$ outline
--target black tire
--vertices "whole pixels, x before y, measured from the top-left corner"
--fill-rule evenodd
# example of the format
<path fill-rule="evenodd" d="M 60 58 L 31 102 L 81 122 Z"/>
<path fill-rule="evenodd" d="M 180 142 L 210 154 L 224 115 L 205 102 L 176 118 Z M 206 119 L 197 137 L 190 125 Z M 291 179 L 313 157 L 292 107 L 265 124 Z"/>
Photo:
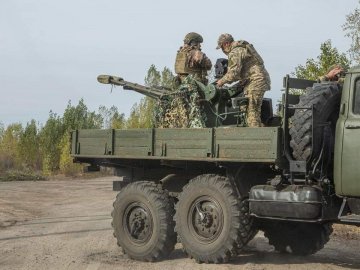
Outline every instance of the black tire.
<path fill-rule="evenodd" d="M 143 261 L 153 261 L 166 258 L 174 249 L 176 242 L 176 234 L 174 230 L 175 225 L 173 220 L 174 210 L 174 204 L 167 191 L 162 189 L 154 183 L 142 181 L 129 184 L 119 192 L 114 203 L 114 209 L 112 213 L 113 220 L 112 225 L 114 229 L 114 235 L 117 239 L 117 243 L 130 258 Z"/>
<path fill-rule="evenodd" d="M 262 228 L 264 232 L 264 236 L 268 239 L 270 245 L 274 246 L 275 251 L 282 253 L 286 253 L 288 251 L 288 247 L 291 239 L 291 224 L 288 224 L 284 222 L 278 222 L 274 223 L 267 223 L 265 227 Z"/>
<path fill-rule="evenodd" d="M 239 199 L 236 191 L 229 180 L 225 177 L 214 175 L 201 175 L 191 180 L 183 189 L 183 191 L 179 196 L 175 215 L 176 225 L 175 229 L 183 246 L 184 251 L 188 254 L 190 258 L 194 258 L 198 263 L 218 263 L 227 262 L 231 256 L 237 254 L 238 247 L 242 248 L 248 241 L 252 234 L 252 229 L 250 220 L 248 215 L 242 211 L 247 211 L 246 204 L 243 204 Z"/>
<path fill-rule="evenodd" d="M 314 106 L 314 131 L 313 133 L 312 111 L 310 110 L 297 109 L 291 119 L 291 126 L 289 132 L 291 137 L 290 146 L 293 150 L 292 154 L 295 159 L 308 161 L 311 156 L 316 157 L 319 155 L 322 145 L 323 126 L 321 124 L 327 122 L 331 122 L 331 129 L 334 134 L 335 130 L 335 126 L 339 115 L 339 110 L 341 95 L 341 90 L 338 84 L 334 83 L 328 83 L 324 84 L 315 84 L 313 88 L 308 89 L 304 95 L 300 96 L 300 100 L 298 107 L 310 107 Z"/>
<path fill-rule="evenodd" d="M 270 245 L 274 246 L 275 250 L 282 253 L 289 253 L 295 255 L 305 256 L 313 254 L 322 249 L 329 240 L 332 232 L 333 231 L 331 223 L 320 224 L 306 223 L 290 223 L 280 222 L 275 225 L 270 226 L 266 229 L 264 234 L 268 239 Z"/>

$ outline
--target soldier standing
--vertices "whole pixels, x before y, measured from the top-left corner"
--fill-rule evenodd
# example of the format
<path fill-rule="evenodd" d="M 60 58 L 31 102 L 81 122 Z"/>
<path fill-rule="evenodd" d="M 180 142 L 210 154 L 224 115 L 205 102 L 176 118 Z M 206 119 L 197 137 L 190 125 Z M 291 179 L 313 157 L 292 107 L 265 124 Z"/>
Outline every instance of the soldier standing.
<path fill-rule="evenodd" d="M 189 75 L 193 75 L 196 80 L 200 81 L 205 84 L 207 84 L 207 71 L 211 69 L 212 65 L 211 61 L 201 50 L 201 44 L 204 40 L 200 34 L 194 32 L 190 32 L 185 36 L 184 40 L 184 44 L 178 51 L 176 56 L 175 67 L 175 72 L 178 76 L 182 82 L 185 77 Z"/>
<path fill-rule="evenodd" d="M 244 88 L 245 95 L 248 99 L 247 118 L 247 125 L 250 127 L 258 127 L 262 126 L 261 119 L 261 111 L 262 101 L 265 91 L 270 90 L 270 78 L 263 61 L 261 57 L 252 45 L 246 41 L 234 41 L 232 35 L 228 34 L 221 34 L 218 39 L 218 45 L 216 49 L 221 49 L 228 57 L 228 71 L 221 79 L 217 81 L 217 86 L 220 87 L 227 83 L 232 83 L 238 80 Z"/>

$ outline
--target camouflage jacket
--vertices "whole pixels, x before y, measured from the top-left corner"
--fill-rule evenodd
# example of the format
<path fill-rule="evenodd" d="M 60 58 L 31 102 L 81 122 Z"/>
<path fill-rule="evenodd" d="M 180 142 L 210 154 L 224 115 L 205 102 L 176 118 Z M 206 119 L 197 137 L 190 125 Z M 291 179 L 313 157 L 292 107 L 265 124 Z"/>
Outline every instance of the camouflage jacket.
<path fill-rule="evenodd" d="M 240 81 L 246 88 L 250 87 L 259 91 L 265 91 L 270 90 L 270 77 L 267 71 L 264 66 L 263 62 L 260 56 L 252 46 L 252 45 L 244 41 L 234 41 L 231 46 L 230 52 L 228 56 L 228 71 L 221 80 L 225 83 L 232 83 L 236 81 Z"/>
<path fill-rule="evenodd" d="M 317 82 L 329 81 L 333 81 L 338 83 L 339 84 L 343 84 L 345 79 L 345 75 L 346 69 L 344 69 L 344 67 L 339 64 L 333 64 L 335 65 L 331 65 L 327 70 L 326 74 L 327 74 L 332 70 L 338 67 L 342 68 L 343 70 L 343 72 L 342 72 L 336 76 L 335 77 L 335 78 L 331 80 L 325 75 L 318 77 Z"/>
<path fill-rule="evenodd" d="M 318 77 L 317 82 L 321 83 L 319 82 L 332 81 L 337 82 L 339 84 L 343 84 L 345 80 L 345 78 L 343 77 L 338 78 L 335 80 L 329 80 L 329 78 L 325 75 Z"/>
<path fill-rule="evenodd" d="M 185 45 L 179 49 L 177 53 L 175 64 L 175 72 L 179 75 L 187 75 L 192 74 L 198 81 L 206 81 L 207 71 L 211 69 L 212 65 L 211 61 L 200 49 L 195 46 Z"/>

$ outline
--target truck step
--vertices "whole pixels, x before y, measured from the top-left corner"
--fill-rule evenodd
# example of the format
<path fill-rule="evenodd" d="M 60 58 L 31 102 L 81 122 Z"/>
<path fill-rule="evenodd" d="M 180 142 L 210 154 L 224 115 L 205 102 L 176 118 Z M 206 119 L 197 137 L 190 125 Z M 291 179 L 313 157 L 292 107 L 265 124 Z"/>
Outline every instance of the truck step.
<path fill-rule="evenodd" d="M 339 217 L 340 221 L 346 223 L 359 224 L 360 227 L 360 215 L 352 214 L 351 215 L 341 216 Z"/>

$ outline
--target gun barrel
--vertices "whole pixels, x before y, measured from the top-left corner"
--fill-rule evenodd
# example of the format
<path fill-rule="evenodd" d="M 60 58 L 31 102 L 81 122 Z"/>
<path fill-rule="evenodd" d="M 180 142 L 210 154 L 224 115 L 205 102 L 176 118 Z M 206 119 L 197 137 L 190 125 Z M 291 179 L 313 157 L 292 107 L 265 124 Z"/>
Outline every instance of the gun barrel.
<path fill-rule="evenodd" d="M 118 85 L 122 86 L 123 85 L 125 81 L 124 82 L 123 78 L 114 76 L 106 75 L 99 75 L 97 78 L 98 82 L 102 83 L 103 84 L 111 84 Z"/>
<path fill-rule="evenodd" d="M 132 90 L 139 93 L 155 99 L 159 98 L 163 95 L 165 94 L 169 94 L 171 91 L 167 89 L 163 88 L 158 89 L 156 88 L 147 87 L 139 84 L 126 81 L 123 78 L 114 76 L 106 75 L 99 75 L 97 78 L 98 82 L 102 83 L 103 84 L 110 84 L 115 85 L 122 86 L 124 90 Z"/>

